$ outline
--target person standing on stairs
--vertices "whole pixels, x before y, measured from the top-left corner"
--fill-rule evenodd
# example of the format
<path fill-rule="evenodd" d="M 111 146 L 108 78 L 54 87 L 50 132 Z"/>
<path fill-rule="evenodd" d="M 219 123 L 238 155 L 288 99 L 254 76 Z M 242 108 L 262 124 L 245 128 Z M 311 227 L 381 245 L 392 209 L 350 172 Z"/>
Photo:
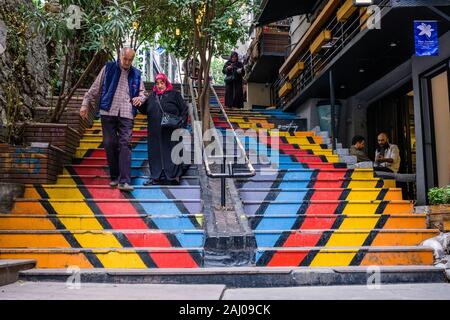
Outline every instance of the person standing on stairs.
<path fill-rule="evenodd" d="M 130 48 L 122 48 L 119 60 L 107 62 L 87 93 L 85 94 L 80 111 L 80 116 L 87 119 L 88 111 L 93 101 L 100 99 L 99 105 L 103 135 L 103 146 L 105 150 L 110 174 L 111 181 L 110 186 L 114 188 L 118 186 L 120 190 L 129 192 L 135 190 L 131 185 L 131 163 L 132 137 L 134 122 L 134 118 L 137 113 L 137 107 L 141 106 L 147 98 L 147 94 L 145 90 L 144 83 L 139 70 L 132 66 L 135 55 L 135 51 Z"/>
<path fill-rule="evenodd" d="M 223 68 L 223 72 L 226 76 L 225 77 L 225 84 L 226 88 L 225 93 L 225 107 L 229 108 L 233 108 L 233 107 L 242 109 L 244 105 L 243 82 L 243 77 L 245 74 L 243 63 L 239 61 L 239 57 L 237 52 L 232 52 L 229 60 L 225 64 Z"/>
<path fill-rule="evenodd" d="M 181 176 L 185 174 L 189 167 L 189 164 L 175 164 L 172 158 L 172 150 L 180 141 L 172 141 L 172 135 L 174 131 L 180 128 L 186 128 L 188 120 L 188 107 L 180 93 L 174 90 L 172 85 L 165 74 L 158 74 L 155 79 L 155 84 L 153 88 L 153 92 L 149 97 L 145 104 L 139 107 L 139 111 L 147 116 L 148 126 L 148 155 L 150 171 L 150 179 L 143 184 L 146 185 L 179 185 Z M 163 124 L 163 114 L 169 114 L 178 122 L 174 125 Z"/>

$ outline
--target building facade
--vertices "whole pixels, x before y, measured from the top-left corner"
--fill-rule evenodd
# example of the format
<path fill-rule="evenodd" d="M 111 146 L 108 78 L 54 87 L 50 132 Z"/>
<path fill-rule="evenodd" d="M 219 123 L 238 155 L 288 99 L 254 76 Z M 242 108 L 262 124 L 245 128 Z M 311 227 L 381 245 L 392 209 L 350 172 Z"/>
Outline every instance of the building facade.
<path fill-rule="evenodd" d="M 296 8 L 278 12 L 268 11 L 272 0 L 264 2 L 260 19 L 263 23 L 275 19 L 285 19 L 295 12 L 303 10 L 304 14 L 296 15 L 290 20 L 289 37 L 290 41 L 281 65 L 274 76 L 274 80 L 264 86 L 271 89 L 270 102 L 265 105 L 275 106 L 286 111 L 293 111 L 307 120 L 309 130 L 320 125 L 323 130 L 326 113 L 321 112 L 331 104 L 331 96 L 335 96 L 337 127 L 333 135 L 348 148 L 354 135 L 366 136 L 368 155 L 374 159 L 377 133 L 386 132 L 392 142 L 399 146 L 402 159 L 400 173 L 416 173 L 416 184 L 408 187 L 408 193 L 421 204 L 427 203 L 426 195 L 429 188 L 436 186 L 447 186 L 450 182 L 450 117 L 449 96 L 450 26 L 450 4 L 432 7 L 415 4 L 409 0 L 407 6 L 394 5 L 390 0 L 375 1 L 375 7 L 357 7 L 352 0 L 305 1 Z M 439 55 L 422 57 L 415 56 L 414 21 L 438 21 Z M 251 69 L 248 78 L 252 79 Z"/>

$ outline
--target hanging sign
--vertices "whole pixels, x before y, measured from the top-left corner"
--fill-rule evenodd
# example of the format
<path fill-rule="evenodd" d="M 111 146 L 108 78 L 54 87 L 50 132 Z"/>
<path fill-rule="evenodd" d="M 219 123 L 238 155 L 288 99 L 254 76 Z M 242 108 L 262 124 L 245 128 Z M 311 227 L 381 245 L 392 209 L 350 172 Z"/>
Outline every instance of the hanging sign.
<path fill-rule="evenodd" d="M 439 56 L 438 35 L 438 26 L 437 21 L 414 21 L 415 42 L 415 46 L 416 56 Z"/>

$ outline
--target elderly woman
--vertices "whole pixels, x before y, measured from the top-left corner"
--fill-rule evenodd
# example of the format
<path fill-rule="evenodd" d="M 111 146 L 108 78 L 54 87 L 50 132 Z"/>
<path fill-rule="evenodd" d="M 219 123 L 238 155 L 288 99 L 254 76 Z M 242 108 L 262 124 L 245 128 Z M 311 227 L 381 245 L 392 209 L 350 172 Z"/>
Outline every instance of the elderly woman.
<path fill-rule="evenodd" d="M 239 57 L 237 52 L 232 52 L 229 60 L 225 64 L 223 68 L 223 72 L 225 75 L 225 83 L 226 87 L 225 94 L 225 106 L 229 108 L 243 108 L 244 104 L 243 83 L 243 77 L 245 74 L 243 63 L 239 61 Z"/>
<path fill-rule="evenodd" d="M 165 74 L 158 74 L 156 78 L 152 93 L 147 100 L 139 109 L 142 113 L 147 115 L 148 127 L 148 151 L 150 172 L 151 174 L 150 179 L 143 184 L 146 185 L 154 185 L 165 184 L 176 185 L 180 183 L 180 178 L 185 172 L 188 166 L 183 164 L 174 164 L 173 160 L 171 157 L 172 149 L 180 142 L 176 141 L 171 141 L 172 133 L 179 128 L 185 128 L 187 124 L 188 112 L 188 107 L 179 92 L 173 90 L 173 87 Z M 168 126 L 162 118 L 167 118 L 167 114 L 172 117 L 171 122 Z M 180 120 L 177 126 L 172 124 Z"/>

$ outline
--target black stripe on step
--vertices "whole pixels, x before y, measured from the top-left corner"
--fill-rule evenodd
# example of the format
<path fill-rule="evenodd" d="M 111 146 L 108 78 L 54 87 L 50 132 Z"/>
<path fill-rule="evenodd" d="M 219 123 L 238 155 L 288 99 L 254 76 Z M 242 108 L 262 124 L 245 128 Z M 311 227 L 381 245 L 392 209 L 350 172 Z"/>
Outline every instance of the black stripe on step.
<path fill-rule="evenodd" d="M 342 215 L 338 215 L 335 220 L 331 228 L 333 230 L 338 230 L 340 228 L 346 217 L 347 216 Z"/>
<path fill-rule="evenodd" d="M 276 250 L 271 250 L 269 251 L 265 251 L 261 256 L 256 262 L 256 265 L 259 266 L 267 266 L 272 259 L 276 252 Z"/>
<path fill-rule="evenodd" d="M 388 189 L 384 188 L 379 192 L 379 193 L 376 200 L 384 200 L 385 197 L 388 191 Z"/>
<path fill-rule="evenodd" d="M 344 189 L 341 194 L 338 200 L 346 200 L 348 197 L 351 191 L 350 189 Z"/>
<path fill-rule="evenodd" d="M 343 212 L 345 208 L 348 203 L 348 201 L 340 201 L 337 208 L 336 209 L 334 214 L 338 215 L 342 215 Z"/>
<path fill-rule="evenodd" d="M 374 213 L 377 214 L 383 214 L 383 213 L 385 210 L 389 202 L 390 201 L 381 201 L 381 202 L 377 208 L 376 212 Z"/>
<path fill-rule="evenodd" d="M 390 217 L 390 215 L 386 215 L 382 214 L 379 218 L 376 225 L 375 225 L 374 229 L 379 229 L 379 230 L 383 229 L 387 222 Z"/>
<path fill-rule="evenodd" d="M 315 250 L 310 250 L 303 260 L 302 260 L 298 266 L 300 267 L 304 266 L 305 267 L 310 266 L 312 262 L 317 255 L 320 251 L 319 249 L 313 249 Z"/>
<path fill-rule="evenodd" d="M 47 210 L 48 216 L 51 216 L 50 220 L 54 225 L 56 229 L 61 230 L 67 230 L 66 226 L 61 222 L 55 210 L 52 206 L 48 200 L 39 200 L 42 206 Z M 71 232 L 63 232 L 62 234 L 65 239 L 70 245 L 73 248 L 83 248 Z M 93 254 L 91 255 L 84 253 L 85 256 L 94 268 L 103 268 L 103 264 L 100 261 L 97 256 Z M 41 197 L 47 199 L 50 198 L 42 186 L 35 186 L 36 190 Z"/>
<path fill-rule="evenodd" d="M 368 251 L 368 249 L 360 249 L 355 255 L 350 263 L 350 266 L 359 266 L 362 262 L 364 258 Z"/>
<path fill-rule="evenodd" d="M 379 232 L 379 230 L 371 230 L 368 235 L 362 246 L 364 247 L 368 247 L 372 245 L 372 244 Z"/>
<path fill-rule="evenodd" d="M 333 235 L 334 231 L 334 230 L 331 231 L 329 230 L 325 231 L 324 231 L 321 236 L 316 245 L 316 247 L 322 247 L 326 246 L 327 243 L 332 235 Z"/>

